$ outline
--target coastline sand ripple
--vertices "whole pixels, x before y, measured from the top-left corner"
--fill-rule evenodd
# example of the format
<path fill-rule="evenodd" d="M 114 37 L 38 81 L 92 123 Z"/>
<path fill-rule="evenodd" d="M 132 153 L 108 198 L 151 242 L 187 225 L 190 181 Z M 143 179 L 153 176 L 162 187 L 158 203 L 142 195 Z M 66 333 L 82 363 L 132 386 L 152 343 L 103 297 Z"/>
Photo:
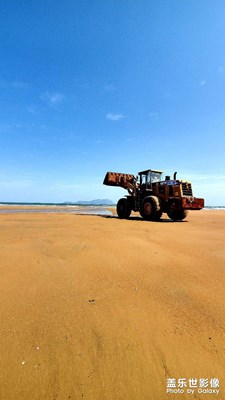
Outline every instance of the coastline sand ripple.
<path fill-rule="evenodd" d="M 225 398 L 225 299 L 224 295 L 225 279 L 225 233 L 224 229 L 225 211 L 207 211 L 202 212 L 190 212 L 187 221 L 175 224 L 166 218 L 160 223 L 148 222 L 135 218 L 129 220 L 100 216 L 83 216 L 71 214 L 0 214 L 0 245 L 1 249 L 0 266 L 1 325 L 0 338 L 0 399 L 27 400 L 79 399 L 98 400 L 177 400 L 179 395 L 182 400 L 191 399 L 191 395 L 166 394 L 167 378 L 218 378 L 220 382 L 220 392 L 219 396 L 194 393 L 196 399 Z"/>

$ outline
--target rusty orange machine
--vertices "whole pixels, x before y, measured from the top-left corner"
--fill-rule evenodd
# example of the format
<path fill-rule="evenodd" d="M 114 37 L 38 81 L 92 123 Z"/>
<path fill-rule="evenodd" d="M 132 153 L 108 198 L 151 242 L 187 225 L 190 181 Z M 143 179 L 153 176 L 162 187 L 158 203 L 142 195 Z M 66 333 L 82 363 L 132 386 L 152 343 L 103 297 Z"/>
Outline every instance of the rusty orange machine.
<path fill-rule="evenodd" d="M 117 213 L 120 218 L 129 218 L 131 211 L 138 211 L 145 220 L 155 221 L 161 218 L 162 213 L 167 213 L 172 220 L 183 220 L 187 215 L 187 210 L 201 210 L 204 206 L 204 199 L 194 197 L 192 191 L 192 186 L 191 182 L 176 179 L 177 172 L 174 173 L 173 180 L 167 175 L 163 181 L 162 177 L 162 171 L 149 169 L 144 171 L 139 172 L 137 177 L 131 174 L 112 172 L 107 172 L 103 182 L 103 184 L 110 186 L 118 186 L 128 190 L 129 195 L 119 200 L 117 204 Z"/>

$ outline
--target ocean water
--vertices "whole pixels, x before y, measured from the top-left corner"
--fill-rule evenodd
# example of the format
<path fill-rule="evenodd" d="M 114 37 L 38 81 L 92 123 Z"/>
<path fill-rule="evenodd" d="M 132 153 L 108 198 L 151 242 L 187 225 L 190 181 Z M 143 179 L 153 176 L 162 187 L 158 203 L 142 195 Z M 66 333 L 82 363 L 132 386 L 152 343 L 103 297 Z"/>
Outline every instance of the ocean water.
<path fill-rule="evenodd" d="M 109 206 L 99 205 L 79 205 L 66 203 L 23 203 L 1 202 L 0 206 L 10 206 L 6 209 L 0 207 L 0 214 L 17 213 L 70 213 L 88 215 L 113 215 L 107 208 Z M 39 208 L 30 209 L 29 206 L 35 206 Z"/>
<path fill-rule="evenodd" d="M 205 206 L 203 210 L 225 210 L 225 206 Z"/>
<path fill-rule="evenodd" d="M 43 207 L 49 206 L 68 207 L 110 207 L 114 205 L 112 204 L 87 204 L 69 203 L 70 202 L 62 203 L 56 203 L 52 202 L 48 203 L 36 202 L 0 202 L 0 205 L 6 206 L 10 205 L 11 206 L 45 206 Z"/>

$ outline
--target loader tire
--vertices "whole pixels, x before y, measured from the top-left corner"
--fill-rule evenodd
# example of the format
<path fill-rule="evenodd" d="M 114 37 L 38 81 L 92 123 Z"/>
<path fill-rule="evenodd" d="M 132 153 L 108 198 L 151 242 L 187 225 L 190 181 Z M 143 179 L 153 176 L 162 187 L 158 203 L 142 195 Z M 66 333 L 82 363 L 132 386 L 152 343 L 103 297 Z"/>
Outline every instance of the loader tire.
<path fill-rule="evenodd" d="M 175 221 L 184 220 L 186 217 L 188 212 L 187 211 L 187 210 L 171 210 L 167 212 L 167 214 L 169 217 L 171 219 Z"/>
<path fill-rule="evenodd" d="M 162 212 L 160 203 L 159 199 L 155 196 L 149 196 L 145 198 L 144 199 L 140 210 L 140 214 L 145 220 L 152 221 L 157 221 L 161 218 Z"/>
<path fill-rule="evenodd" d="M 129 205 L 128 200 L 125 198 L 123 198 L 119 200 L 117 204 L 117 214 L 120 219 L 128 219 L 131 213 L 131 209 Z"/>

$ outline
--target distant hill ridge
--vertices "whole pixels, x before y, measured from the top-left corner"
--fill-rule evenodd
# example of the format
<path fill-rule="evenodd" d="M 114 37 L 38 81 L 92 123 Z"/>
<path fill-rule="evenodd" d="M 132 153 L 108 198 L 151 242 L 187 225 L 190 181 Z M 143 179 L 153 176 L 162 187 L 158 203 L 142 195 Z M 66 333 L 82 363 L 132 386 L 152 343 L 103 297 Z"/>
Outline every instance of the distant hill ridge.
<path fill-rule="evenodd" d="M 113 205 L 115 204 L 111 201 L 113 200 L 107 199 L 95 199 L 93 200 L 88 201 L 82 200 L 81 200 L 74 202 L 65 202 L 65 204 L 67 203 L 71 204 L 82 205 Z"/>

